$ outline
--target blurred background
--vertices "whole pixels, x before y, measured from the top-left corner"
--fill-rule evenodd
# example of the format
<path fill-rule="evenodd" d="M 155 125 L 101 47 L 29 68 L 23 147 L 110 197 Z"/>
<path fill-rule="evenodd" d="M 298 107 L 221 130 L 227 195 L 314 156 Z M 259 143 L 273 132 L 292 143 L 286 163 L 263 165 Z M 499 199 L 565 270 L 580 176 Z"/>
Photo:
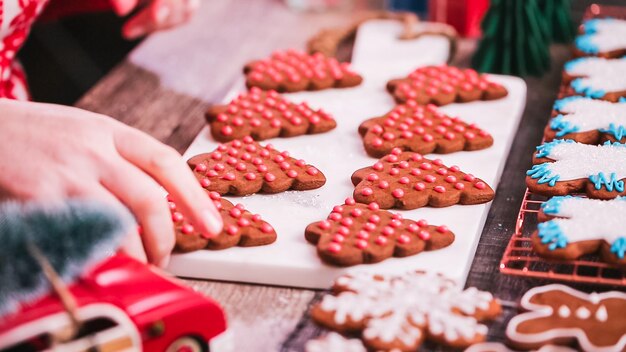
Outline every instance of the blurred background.
<path fill-rule="evenodd" d="M 50 102 L 71 105 L 102 77 L 126 57 L 129 52 L 142 41 L 127 41 L 120 36 L 120 28 L 125 20 L 108 11 L 76 14 L 56 14 L 52 6 L 44 21 L 38 21 L 19 56 L 28 73 L 33 98 L 37 101 Z M 267 2 L 268 6 L 277 4 L 295 12 L 316 12 L 322 15 L 327 12 L 343 13 L 347 16 L 364 9 L 382 9 L 411 11 L 417 13 L 421 19 L 451 23 L 463 36 L 478 37 L 480 21 L 489 4 L 489 0 L 203 0 L 204 2 L 215 1 L 229 1 L 236 2 L 238 6 L 246 6 L 247 2 Z M 581 0 L 572 0 L 572 13 L 574 23 L 579 23 L 586 7 L 594 3 L 609 5 L 624 5 L 624 0 L 605 0 L 601 1 Z M 56 2 L 79 1 L 83 0 L 50 0 L 53 6 Z M 228 35 L 229 28 L 224 26 L 224 36 Z"/>

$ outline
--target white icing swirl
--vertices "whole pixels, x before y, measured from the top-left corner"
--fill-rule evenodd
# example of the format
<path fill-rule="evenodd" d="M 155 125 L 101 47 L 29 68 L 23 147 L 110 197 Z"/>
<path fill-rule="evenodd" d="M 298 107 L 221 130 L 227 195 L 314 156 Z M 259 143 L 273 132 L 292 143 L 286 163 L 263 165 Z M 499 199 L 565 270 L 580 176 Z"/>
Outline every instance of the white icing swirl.
<path fill-rule="evenodd" d="M 626 59 L 607 59 L 595 57 L 587 57 L 589 58 L 579 59 L 574 62 L 569 62 L 566 66 L 566 72 L 572 76 L 582 76 L 579 82 L 582 87 L 588 87 L 596 91 L 613 92 L 626 91 L 626 81 L 624 78 L 626 75 Z"/>
<path fill-rule="evenodd" d="M 563 181 L 579 179 L 585 179 L 602 172 L 608 176 L 612 173 L 615 173 L 618 180 L 626 177 L 626 147 L 610 145 L 588 145 L 580 143 L 561 143 L 553 146 L 550 151 L 547 157 L 555 161 L 545 166 L 555 175 L 559 175 L 558 181 Z"/>

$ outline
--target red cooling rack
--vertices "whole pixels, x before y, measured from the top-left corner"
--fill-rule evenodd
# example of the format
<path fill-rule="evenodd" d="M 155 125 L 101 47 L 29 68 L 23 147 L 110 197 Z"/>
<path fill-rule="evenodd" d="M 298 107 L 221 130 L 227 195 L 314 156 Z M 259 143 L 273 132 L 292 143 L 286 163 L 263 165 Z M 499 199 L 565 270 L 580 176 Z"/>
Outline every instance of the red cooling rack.
<path fill-rule="evenodd" d="M 526 190 L 518 216 L 514 232 L 503 255 L 500 265 L 500 271 L 504 274 L 564 281 L 608 285 L 626 286 L 626 272 L 613 265 L 599 261 L 598 255 L 590 255 L 584 256 L 574 261 L 562 261 L 552 260 L 541 257 L 533 250 L 530 236 L 537 228 L 537 214 L 541 204 L 548 198 L 533 194 Z"/>

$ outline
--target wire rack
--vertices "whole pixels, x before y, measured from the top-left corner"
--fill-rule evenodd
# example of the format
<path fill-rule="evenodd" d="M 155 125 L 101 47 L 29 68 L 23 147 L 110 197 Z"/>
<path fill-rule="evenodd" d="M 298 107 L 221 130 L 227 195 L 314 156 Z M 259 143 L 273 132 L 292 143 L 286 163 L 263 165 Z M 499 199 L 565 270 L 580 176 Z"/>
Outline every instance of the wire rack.
<path fill-rule="evenodd" d="M 601 261 L 597 255 L 586 255 L 574 261 L 561 261 L 544 258 L 538 255 L 532 248 L 531 234 L 537 229 L 537 215 L 541 205 L 548 198 L 531 193 L 526 190 L 518 216 L 514 232 L 503 255 L 500 265 L 500 271 L 504 274 L 563 281 L 619 286 L 626 286 L 626 272 L 618 267 Z"/>

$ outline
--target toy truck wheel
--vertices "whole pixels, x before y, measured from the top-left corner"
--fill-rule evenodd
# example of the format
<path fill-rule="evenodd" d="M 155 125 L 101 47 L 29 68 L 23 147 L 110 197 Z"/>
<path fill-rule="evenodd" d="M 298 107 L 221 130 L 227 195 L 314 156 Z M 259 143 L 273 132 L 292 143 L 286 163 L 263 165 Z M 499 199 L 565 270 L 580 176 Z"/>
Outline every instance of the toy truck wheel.
<path fill-rule="evenodd" d="M 208 349 L 202 345 L 200 341 L 196 338 L 191 336 L 185 336 L 177 339 L 173 342 L 169 346 L 166 350 L 166 352 L 204 352 Z"/>

